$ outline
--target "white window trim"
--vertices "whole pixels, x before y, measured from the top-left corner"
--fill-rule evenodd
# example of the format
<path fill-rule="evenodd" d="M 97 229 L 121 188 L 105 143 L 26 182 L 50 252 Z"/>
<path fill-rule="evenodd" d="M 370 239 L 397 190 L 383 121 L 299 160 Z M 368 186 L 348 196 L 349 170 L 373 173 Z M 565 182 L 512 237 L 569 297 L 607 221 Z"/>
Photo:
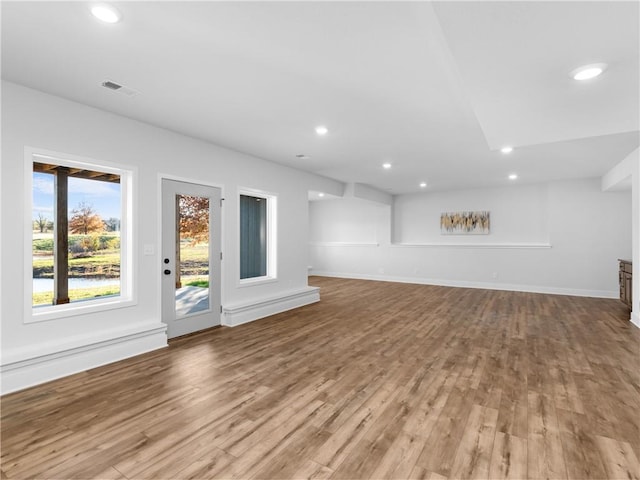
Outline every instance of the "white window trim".
<path fill-rule="evenodd" d="M 134 282 L 137 276 L 134 254 L 135 239 L 137 235 L 136 215 L 137 203 L 134 196 L 137 191 L 137 168 L 125 165 L 31 147 L 25 147 L 25 208 L 24 217 L 25 221 L 24 234 L 24 309 L 23 320 L 25 324 L 46 321 L 128 307 L 137 305 L 137 288 L 134 288 Z M 118 297 L 107 297 L 61 305 L 41 306 L 34 309 L 32 302 L 33 288 L 32 276 L 33 264 L 32 246 L 33 234 L 32 214 L 33 202 L 33 164 L 38 158 L 58 165 L 96 170 L 121 175 L 121 263 L 120 270 L 121 292 Z"/>
<path fill-rule="evenodd" d="M 276 193 L 247 188 L 239 188 L 237 197 L 238 205 L 237 213 L 238 233 L 238 253 L 236 261 L 237 263 L 237 286 L 241 288 L 277 282 L 278 281 L 277 272 L 277 200 L 278 196 Z M 241 227 L 240 200 L 240 195 L 247 195 L 260 198 L 267 200 L 267 275 L 263 276 L 244 279 L 240 279 L 240 259 L 241 255 L 240 244 Z"/>

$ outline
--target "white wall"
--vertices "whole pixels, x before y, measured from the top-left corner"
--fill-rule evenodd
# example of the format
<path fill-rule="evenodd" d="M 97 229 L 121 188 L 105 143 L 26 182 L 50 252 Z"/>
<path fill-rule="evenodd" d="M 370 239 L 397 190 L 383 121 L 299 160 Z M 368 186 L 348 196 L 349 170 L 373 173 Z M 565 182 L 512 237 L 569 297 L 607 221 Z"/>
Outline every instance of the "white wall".
<path fill-rule="evenodd" d="M 442 192 L 430 194 L 398 195 L 395 200 L 393 222 L 394 243 L 450 243 L 461 244 L 530 243 L 548 243 L 548 189 L 546 184 L 529 186 Z M 441 235 L 439 219 L 442 212 L 473 211 L 490 211 L 490 235 Z"/>
<path fill-rule="evenodd" d="M 345 199 L 314 201 L 309 203 L 310 218 L 327 219 L 327 221 L 318 221 L 310 223 L 310 241 L 316 243 L 336 242 L 357 243 L 363 244 L 376 243 L 381 235 L 379 231 L 380 226 L 376 219 L 382 213 L 390 209 L 386 206 L 375 203 L 354 198 L 343 198 Z"/>
<path fill-rule="evenodd" d="M 640 159 L 639 150 L 635 150 L 635 161 L 632 167 L 632 212 L 633 246 L 632 259 L 635 270 L 633 277 L 632 312 L 631 320 L 639 329 L 640 327 L 640 257 Z"/>
<path fill-rule="evenodd" d="M 637 273 L 640 262 L 640 149 L 637 149 L 632 152 L 623 160 L 602 177 L 602 191 L 614 191 L 631 189 L 632 193 L 632 213 L 630 221 L 632 225 L 632 254 L 631 259 L 633 263 L 635 270 L 633 278 L 632 297 L 632 304 L 631 321 L 640 329 L 640 277 Z"/>
<path fill-rule="evenodd" d="M 310 263 L 317 274 L 423 283 L 595 296 L 616 298 L 618 294 L 617 258 L 631 256 L 630 192 L 602 193 L 598 179 L 590 179 L 511 187 L 397 196 L 393 208 L 377 206 L 373 215 L 371 205 L 335 200 L 328 202 L 312 202 L 310 209 Z M 440 235 L 439 226 L 440 212 L 457 210 L 491 210 L 491 235 L 458 236 Z M 359 219 L 359 224 L 367 223 L 359 232 L 343 231 L 332 226 L 335 213 Z M 352 245 L 366 237 L 372 245 Z M 393 222 L 393 243 L 387 226 Z M 318 232 L 323 232 L 322 241 L 318 240 Z"/>
<path fill-rule="evenodd" d="M 289 308 L 312 289 L 307 286 L 308 236 L 308 190 L 342 193 L 343 184 L 222 148 L 208 143 L 6 82 L 2 82 L 2 247 L 1 257 L 2 379 L 4 392 L 165 345 L 166 341 L 160 318 L 159 203 L 159 176 L 165 174 L 202 182 L 222 185 L 225 202 L 223 217 L 223 304 L 231 312 L 242 311 L 241 321 L 251 320 L 283 307 Z M 25 215 L 25 146 L 32 147 L 137 167 L 137 236 L 134 247 L 137 270 L 137 305 L 128 308 L 29 324 L 23 323 L 29 312 L 23 311 L 24 287 L 24 224 L 31 221 Z M 278 194 L 278 282 L 238 288 L 238 190 L 241 186 Z M 141 247 L 146 244 L 155 245 L 156 256 L 143 256 Z"/>

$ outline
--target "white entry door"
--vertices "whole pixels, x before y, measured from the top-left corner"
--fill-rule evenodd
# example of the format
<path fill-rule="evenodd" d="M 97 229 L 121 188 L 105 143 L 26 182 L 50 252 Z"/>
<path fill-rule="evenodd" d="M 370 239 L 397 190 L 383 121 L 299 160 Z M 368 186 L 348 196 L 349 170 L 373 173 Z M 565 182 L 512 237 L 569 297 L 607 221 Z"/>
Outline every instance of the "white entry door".
<path fill-rule="evenodd" d="M 221 189 L 193 183 L 162 179 L 162 256 L 160 265 L 162 276 L 162 321 L 168 325 L 168 337 L 172 338 L 212 327 L 220 324 L 221 312 Z"/>

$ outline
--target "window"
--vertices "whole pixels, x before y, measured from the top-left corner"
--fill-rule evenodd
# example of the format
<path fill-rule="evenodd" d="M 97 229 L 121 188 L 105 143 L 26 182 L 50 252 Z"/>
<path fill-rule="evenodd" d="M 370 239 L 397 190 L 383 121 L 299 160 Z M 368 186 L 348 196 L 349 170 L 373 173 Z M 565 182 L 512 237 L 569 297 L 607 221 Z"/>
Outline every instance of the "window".
<path fill-rule="evenodd" d="M 33 320 L 53 318 L 79 309 L 82 314 L 90 307 L 121 306 L 123 302 L 131 301 L 130 257 L 131 231 L 129 224 L 131 172 L 123 169 L 58 158 L 32 152 L 29 161 L 31 169 L 30 237 L 31 293 L 30 304 Z"/>
<path fill-rule="evenodd" d="M 276 260 L 275 256 L 276 236 L 276 196 L 260 194 L 253 192 L 240 193 L 240 277 L 241 283 L 255 282 L 255 280 L 270 280 L 276 278 Z"/>

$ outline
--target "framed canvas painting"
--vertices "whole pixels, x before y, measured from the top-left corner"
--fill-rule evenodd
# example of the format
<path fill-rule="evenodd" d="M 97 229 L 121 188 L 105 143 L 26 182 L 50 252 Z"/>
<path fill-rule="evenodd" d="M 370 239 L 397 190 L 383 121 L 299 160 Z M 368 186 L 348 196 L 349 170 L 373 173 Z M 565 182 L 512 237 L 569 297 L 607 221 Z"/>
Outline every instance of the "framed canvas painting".
<path fill-rule="evenodd" d="M 446 235 L 466 235 L 489 234 L 490 228 L 490 211 L 463 211 L 461 212 L 445 212 L 441 214 L 441 219 L 440 224 L 441 230 L 441 234 Z"/>

